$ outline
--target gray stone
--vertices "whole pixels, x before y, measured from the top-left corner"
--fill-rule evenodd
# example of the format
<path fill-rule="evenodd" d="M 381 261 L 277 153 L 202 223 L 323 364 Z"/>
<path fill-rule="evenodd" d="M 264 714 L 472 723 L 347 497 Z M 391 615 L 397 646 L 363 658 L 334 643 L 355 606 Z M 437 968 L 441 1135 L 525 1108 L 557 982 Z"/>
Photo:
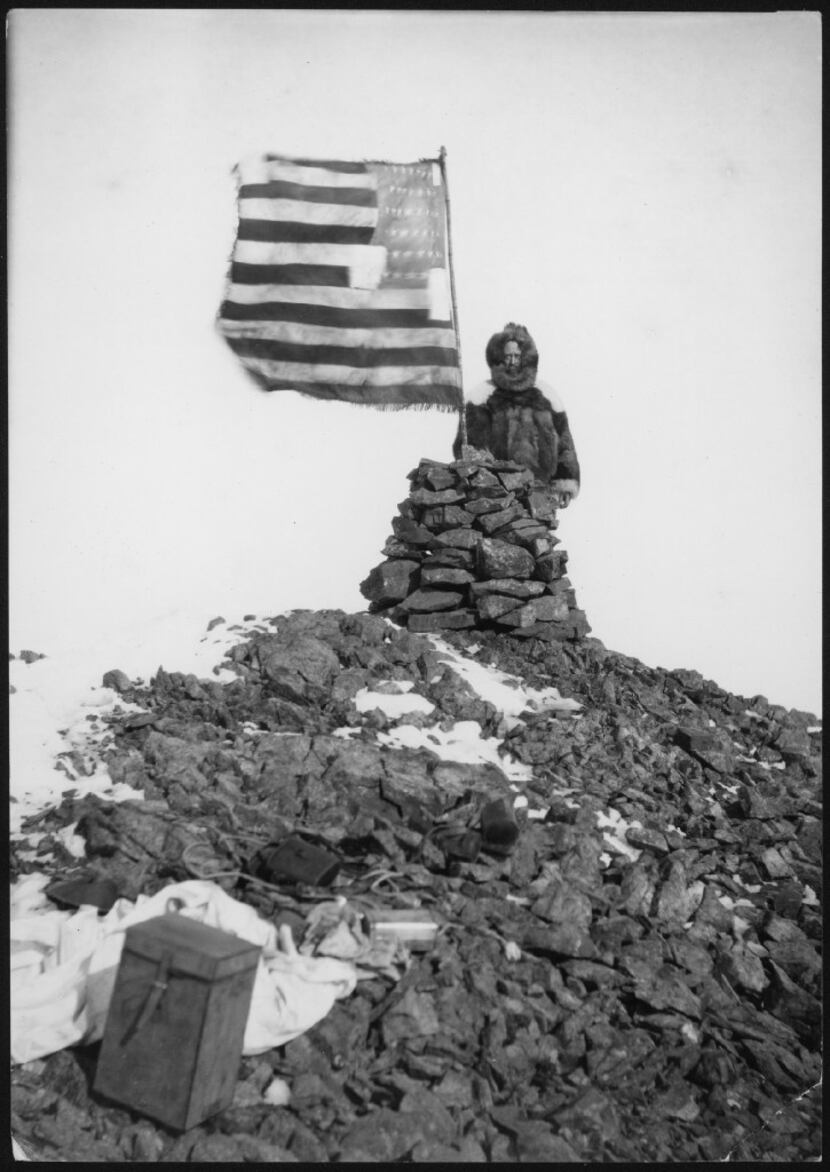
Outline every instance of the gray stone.
<path fill-rule="evenodd" d="M 537 597 L 545 591 L 545 584 L 531 579 L 499 578 L 473 582 L 470 589 L 474 598 L 489 594 L 509 595 L 519 599 L 527 599 Z"/>
<path fill-rule="evenodd" d="M 397 516 L 392 519 L 393 534 L 401 541 L 416 548 L 425 548 L 433 545 L 434 537 L 430 530 L 406 517 Z"/>
<path fill-rule="evenodd" d="M 118 669 L 113 669 L 105 673 L 102 680 L 102 685 L 112 689 L 119 693 L 125 692 L 131 688 L 131 682 L 128 676 L 122 671 Z"/>
<path fill-rule="evenodd" d="M 480 543 L 478 551 L 478 568 L 480 576 L 486 578 L 516 578 L 523 579 L 533 577 L 535 562 L 529 552 L 519 547 L 497 539 L 483 538 Z"/>
<path fill-rule="evenodd" d="M 426 555 L 423 549 L 416 549 L 393 536 L 388 538 L 380 553 L 386 558 L 418 560 L 422 559 Z"/>
<path fill-rule="evenodd" d="M 516 597 L 500 594 L 486 594 L 478 598 L 476 602 L 476 611 L 480 619 L 487 621 L 496 620 L 501 618 L 521 605 L 521 601 Z"/>
<path fill-rule="evenodd" d="M 526 489 L 533 484 L 534 476 L 529 470 L 523 470 L 519 472 L 513 472 L 505 470 L 498 472 L 498 476 L 505 488 L 514 492 L 520 492 Z"/>
<path fill-rule="evenodd" d="M 479 497 L 468 500 L 465 504 L 465 508 L 467 512 L 474 516 L 481 516 L 494 513 L 508 507 L 514 503 L 514 499 L 512 494 L 504 497 Z"/>
<path fill-rule="evenodd" d="M 485 468 L 481 467 L 478 470 L 471 474 L 469 478 L 471 485 L 478 489 L 485 488 L 496 488 L 500 492 L 504 491 L 502 483 L 494 473 Z"/>
<path fill-rule="evenodd" d="M 425 587 L 438 585 L 463 586 L 474 582 L 474 576 L 467 570 L 444 566 L 430 566 L 421 568 L 420 585 Z"/>
<path fill-rule="evenodd" d="M 300 635 L 288 642 L 275 641 L 270 645 L 265 639 L 259 645 L 260 662 L 263 673 L 271 682 L 277 694 L 291 701 L 299 703 L 327 695 L 331 683 L 340 670 L 340 662 L 336 654 L 326 642 L 311 635 Z"/>
<path fill-rule="evenodd" d="M 545 595 L 527 603 L 518 610 L 512 612 L 504 617 L 502 621 L 512 626 L 528 627 L 538 622 L 554 622 L 563 620 L 568 617 L 569 610 L 567 600 L 560 596 L 552 595 Z"/>
<path fill-rule="evenodd" d="M 629 827 L 626 832 L 626 840 L 634 847 L 646 850 L 658 855 L 668 854 L 669 847 L 663 834 L 656 830 L 645 827 Z"/>
<path fill-rule="evenodd" d="M 499 503 L 499 507 L 504 507 L 504 502 L 507 498 L 503 488 L 500 484 L 494 485 L 472 486 L 467 489 L 467 504 L 471 501 L 482 499 L 492 499 Z"/>
<path fill-rule="evenodd" d="M 470 550 L 453 547 L 448 547 L 443 549 L 438 549 L 428 555 L 422 563 L 422 568 L 431 568 L 436 566 L 449 567 L 472 570 L 474 562 L 473 554 Z"/>
<path fill-rule="evenodd" d="M 472 529 L 466 528 L 456 528 L 432 536 L 430 543 L 434 549 L 440 549 L 452 547 L 467 550 L 472 550 L 476 548 L 482 539 L 481 534 Z"/>
<path fill-rule="evenodd" d="M 416 580 L 416 573 L 419 568 L 419 562 L 403 559 L 396 559 L 382 563 L 373 569 L 369 575 L 360 585 L 361 594 L 376 606 L 385 607 L 401 601 L 410 593 Z"/>
<path fill-rule="evenodd" d="M 443 630 L 468 628 L 475 625 L 475 616 L 471 610 L 454 610 L 452 611 L 441 611 L 430 613 L 411 613 L 407 624 L 410 631 L 420 633 L 425 633 Z"/>
<path fill-rule="evenodd" d="M 560 577 L 565 573 L 568 557 L 567 551 L 562 550 L 544 554 L 536 561 L 536 570 L 539 577 L 543 580 L 549 582 Z"/>
<path fill-rule="evenodd" d="M 524 513 L 522 506 L 517 504 L 506 509 L 484 514 L 478 517 L 477 523 L 482 530 L 490 536 L 497 531 L 506 527 L 510 522 L 522 517 Z"/>
<path fill-rule="evenodd" d="M 458 607 L 463 601 L 464 597 L 462 593 L 454 591 L 444 591 L 428 589 L 418 589 L 401 602 L 401 607 L 407 611 L 428 612 L 450 610 Z"/>
<path fill-rule="evenodd" d="M 526 640 L 536 638 L 551 643 L 574 639 L 578 633 L 570 622 L 536 622 L 527 627 L 509 626 L 504 629 L 512 637 Z"/>
<path fill-rule="evenodd" d="M 421 1139 L 415 1116 L 406 1116 L 403 1121 L 410 1126 L 403 1126 L 400 1113 L 387 1107 L 383 1107 L 357 1119 L 344 1134 L 338 1160 L 347 1163 L 388 1163 L 400 1161 Z"/>
<path fill-rule="evenodd" d="M 534 490 L 529 493 L 528 500 L 528 506 L 531 516 L 550 522 L 555 521 L 556 515 L 556 507 L 553 503 L 548 492 L 541 490 Z"/>
<path fill-rule="evenodd" d="M 411 491 L 409 499 L 412 504 L 418 507 L 430 507 L 434 506 L 456 504 L 464 499 L 464 493 L 452 488 L 436 491 L 420 488 Z"/>
<path fill-rule="evenodd" d="M 434 532 L 440 532 L 453 529 L 468 527 L 472 525 L 474 518 L 472 513 L 456 505 L 448 505 L 429 509 L 425 511 L 421 519 L 422 524 Z"/>
<path fill-rule="evenodd" d="M 761 858 L 761 864 L 769 878 L 774 880 L 784 878 L 790 878 L 793 874 L 793 869 L 786 861 L 778 849 L 771 847 L 763 851 Z"/>
<path fill-rule="evenodd" d="M 425 472 L 422 478 L 424 483 L 430 488 L 435 491 L 441 491 L 455 486 L 457 479 L 454 473 L 445 467 L 439 466 L 434 466 Z"/>

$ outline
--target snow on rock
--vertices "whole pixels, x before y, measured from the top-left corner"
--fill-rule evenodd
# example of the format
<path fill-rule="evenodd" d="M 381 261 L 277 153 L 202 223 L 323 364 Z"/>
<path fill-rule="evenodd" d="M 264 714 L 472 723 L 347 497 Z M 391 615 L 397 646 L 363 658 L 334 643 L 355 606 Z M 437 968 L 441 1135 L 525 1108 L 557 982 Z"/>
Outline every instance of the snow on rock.
<path fill-rule="evenodd" d="M 9 661 L 10 685 L 10 833 L 19 837 L 24 819 L 60 801 L 69 789 L 79 796 L 94 792 L 116 801 L 143 796 L 124 784 L 115 787 L 101 762 L 89 762 L 90 773 L 80 772 L 68 758 L 57 768 L 61 753 L 80 753 L 80 758 L 89 757 L 107 736 L 100 719 L 115 712 L 141 711 L 122 700 L 113 688 L 100 686 L 105 674 L 116 669 L 137 680 L 148 679 L 161 666 L 227 683 L 236 678 L 233 672 L 219 666 L 230 648 L 255 630 L 268 630 L 267 621 L 251 616 L 231 625 L 221 618 L 202 621 L 176 611 L 149 626 L 125 628 L 119 637 L 89 646 L 69 646 L 54 654 L 17 656 Z"/>
<path fill-rule="evenodd" d="M 400 692 L 394 693 L 366 689 L 362 689 L 353 697 L 357 712 L 363 713 L 379 709 L 387 716 L 395 720 L 414 712 L 431 713 L 435 710 L 435 704 L 419 694 L 409 694 L 414 683 L 403 681 L 392 681 L 399 684 Z"/>
<path fill-rule="evenodd" d="M 531 768 L 499 753 L 502 742 L 494 737 L 486 738 L 481 735 L 481 726 L 475 721 L 457 721 L 447 730 L 438 725 L 427 728 L 419 728 L 409 724 L 401 724 L 386 732 L 378 732 L 378 740 L 381 744 L 394 748 L 428 748 L 444 760 L 465 763 L 489 762 L 498 765 L 509 779 L 515 781 L 528 781 L 532 776 Z"/>
<path fill-rule="evenodd" d="M 430 638 L 443 659 L 450 664 L 481 697 L 494 705 L 503 715 L 507 729 L 514 728 L 521 714 L 527 712 L 578 712 L 582 706 L 579 701 L 562 697 L 556 688 L 533 689 L 524 684 L 519 678 L 496 668 L 485 666 L 463 655 L 433 634 Z"/>

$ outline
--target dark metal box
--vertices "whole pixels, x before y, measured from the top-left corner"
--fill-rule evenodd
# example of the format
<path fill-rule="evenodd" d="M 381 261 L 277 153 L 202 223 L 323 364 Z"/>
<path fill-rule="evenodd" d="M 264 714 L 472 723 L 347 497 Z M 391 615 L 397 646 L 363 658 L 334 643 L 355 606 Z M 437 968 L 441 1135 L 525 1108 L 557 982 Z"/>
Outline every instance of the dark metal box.
<path fill-rule="evenodd" d="M 228 1106 L 233 1098 L 256 971 L 261 947 L 178 914 L 165 914 L 128 928 L 102 1041 L 94 1085 L 95 1092 L 182 1132 Z"/>

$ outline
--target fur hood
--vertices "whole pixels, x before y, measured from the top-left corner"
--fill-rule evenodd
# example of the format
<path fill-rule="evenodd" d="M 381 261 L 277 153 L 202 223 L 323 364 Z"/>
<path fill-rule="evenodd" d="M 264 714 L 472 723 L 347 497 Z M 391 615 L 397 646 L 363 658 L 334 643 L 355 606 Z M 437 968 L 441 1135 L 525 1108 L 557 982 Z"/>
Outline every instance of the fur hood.
<path fill-rule="evenodd" d="M 486 346 L 485 355 L 493 382 L 497 388 L 507 391 L 523 391 L 531 389 L 535 384 L 539 358 L 538 350 L 535 343 L 525 326 L 509 321 L 502 331 L 492 336 Z M 509 373 L 503 363 L 504 347 L 508 341 L 515 341 L 520 347 L 521 363 L 518 373 Z"/>

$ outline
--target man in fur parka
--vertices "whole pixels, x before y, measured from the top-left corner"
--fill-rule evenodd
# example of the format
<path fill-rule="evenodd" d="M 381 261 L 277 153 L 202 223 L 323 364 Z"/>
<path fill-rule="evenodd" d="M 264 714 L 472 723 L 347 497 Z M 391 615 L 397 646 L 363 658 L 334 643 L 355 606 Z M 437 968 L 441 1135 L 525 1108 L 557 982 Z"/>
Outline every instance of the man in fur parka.
<path fill-rule="evenodd" d="M 538 353 L 535 343 L 525 327 L 511 322 L 488 340 L 485 353 L 492 377 L 473 391 L 465 408 L 468 446 L 489 451 L 495 458 L 523 464 L 535 474 L 537 485 L 548 490 L 553 505 L 564 508 L 579 494 L 580 470 L 564 406 L 553 388 L 537 379 Z M 452 448 L 455 458 L 460 458 L 462 450 L 461 427 Z"/>

